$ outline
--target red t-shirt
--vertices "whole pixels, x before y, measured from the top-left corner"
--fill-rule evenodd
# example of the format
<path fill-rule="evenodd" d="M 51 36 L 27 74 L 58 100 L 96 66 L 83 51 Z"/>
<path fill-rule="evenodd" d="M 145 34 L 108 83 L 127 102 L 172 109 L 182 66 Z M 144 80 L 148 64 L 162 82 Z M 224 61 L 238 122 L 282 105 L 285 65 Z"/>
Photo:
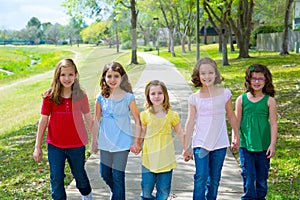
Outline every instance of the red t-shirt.
<path fill-rule="evenodd" d="M 43 98 L 43 102 L 41 112 L 42 115 L 50 116 L 48 127 L 47 143 L 48 143 L 60 148 L 75 148 L 83 146 L 88 143 L 88 137 L 83 118 L 82 114 L 86 114 L 90 112 L 87 95 L 83 95 L 85 96 L 81 99 L 76 101 L 72 101 L 72 98 L 62 98 L 63 103 L 59 105 L 55 104 L 49 97 Z"/>

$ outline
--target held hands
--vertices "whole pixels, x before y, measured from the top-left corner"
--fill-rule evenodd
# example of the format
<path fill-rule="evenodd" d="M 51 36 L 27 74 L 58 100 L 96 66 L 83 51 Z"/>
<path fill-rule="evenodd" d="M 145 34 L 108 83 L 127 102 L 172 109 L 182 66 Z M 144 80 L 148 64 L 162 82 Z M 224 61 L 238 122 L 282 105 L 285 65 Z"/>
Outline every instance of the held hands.
<path fill-rule="evenodd" d="M 130 147 L 130 151 L 136 155 L 137 155 L 141 152 L 142 148 L 141 146 L 135 143 L 136 144 L 134 144 Z"/>
<path fill-rule="evenodd" d="M 232 133 L 233 131 L 232 135 L 232 139 L 231 146 L 232 151 L 234 151 L 234 152 L 239 150 L 240 146 L 240 138 L 238 133 L 235 134 L 233 130 Z"/>
<path fill-rule="evenodd" d="M 97 154 L 98 150 L 98 141 L 99 140 L 96 139 L 92 140 L 91 151 L 92 153 Z"/>
<path fill-rule="evenodd" d="M 237 141 L 236 139 L 232 141 L 231 146 L 232 151 L 238 151 L 240 147 L 240 143 L 238 139 Z"/>
<path fill-rule="evenodd" d="M 193 154 L 191 150 L 190 149 L 189 147 L 188 149 L 184 150 L 183 151 L 182 156 L 183 154 L 184 161 L 187 162 L 192 159 L 193 161 Z"/>

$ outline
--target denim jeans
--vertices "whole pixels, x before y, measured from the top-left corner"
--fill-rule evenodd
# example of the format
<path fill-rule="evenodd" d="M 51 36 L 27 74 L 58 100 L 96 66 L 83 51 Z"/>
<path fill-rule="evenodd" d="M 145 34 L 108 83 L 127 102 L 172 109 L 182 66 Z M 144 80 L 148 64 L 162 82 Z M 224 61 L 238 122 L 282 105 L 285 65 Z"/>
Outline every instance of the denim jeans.
<path fill-rule="evenodd" d="M 202 148 L 198 147 L 193 149 L 195 162 L 196 170 L 194 177 L 194 183 L 193 200 L 215 200 L 217 196 L 219 183 L 221 176 L 221 172 L 226 153 L 226 148 L 219 149 L 212 151 L 208 151 Z"/>
<path fill-rule="evenodd" d="M 267 185 L 268 173 L 270 166 L 270 160 L 266 155 L 266 151 L 258 152 L 251 152 L 249 151 L 245 148 L 240 148 L 239 152 L 240 154 L 240 165 L 241 163 L 242 170 L 241 174 L 243 178 L 244 194 L 241 198 L 243 200 L 265 200 L 266 198 L 268 187 Z"/>
<path fill-rule="evenodd" d="M 67 160 L 69 164 L 72 174 L 76 181 L 76 186 L 79 190 L 82 195 L 87 195 L 91 193 L 91 186 L 84 167 L 85 163 L 85 146 L 77 148 L 59 148 L 52 145 L 48 143 L 48 159 L 50 167 L 50 180 L 52 192 L 51 195 L 54 200 L 66 200 L 66 194 L 64 186 L 64 179 L 65 175 L 64 171 L 65 167 L 65 161 Z"/>
<path fill-rule="evenodd" d="M 142 186 L 141 200 L 167 200 L 170 193 L 171 188 L 172 174 L 173 170 L 166 172 L 158 173 L 154 173 L 152 172 L 148 169 L 143 166 L 142 167 L 142 177 L 141 188 Z M 156 185 L 156 195 L 155 197 L 152 193 L 155 185 Z"/>
<path fill-rule="evenodd" d="M 111 152 L 100 150 L 100 174 L 103 179 L 110 188 L 111 192 L 111 200 L 125 200 L 125 170 L 126 168 L 129 151 Z"/>

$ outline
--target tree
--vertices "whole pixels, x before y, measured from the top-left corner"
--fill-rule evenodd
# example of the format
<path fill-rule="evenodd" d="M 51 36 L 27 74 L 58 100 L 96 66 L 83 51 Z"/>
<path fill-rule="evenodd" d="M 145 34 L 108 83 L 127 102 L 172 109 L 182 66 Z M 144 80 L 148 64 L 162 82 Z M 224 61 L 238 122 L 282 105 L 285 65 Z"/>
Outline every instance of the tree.
<path fill-rule="evenodd" d="M 208 16 L 208 18 L 211 23 L 215 29 L 219 34 L 221 37 L 220 44 L 221 42 L 222 60 L 222 65 L 225 66 L 229 65 L 228 59 L 228 55 L 227 46 L 229 34 L 228 20 L 228 16 L 231 6 L 232 1 L 226 2 L 228 1 L 217 1 L 211 2 L 207 0 L 203 0 L 203 7 Z M 219 26 L 215 23 L 216 22 L 218 22 Z"/>
<path fill-rule="evenodd" d="M 171 0 L 164 0 L 166 1 L 159 0 L 159 6 L 161 10 L 164 20 L 168 29 L 169 35 L 169 53 L 170 51 L 173 57 L 175 57 L 176 56 L 174 48 L 175 43 L 174 42 L 174 37 L 176 33 L 176 26 L 177 24 L 175 18 L 175 5 L 173 1 Z"/>
<path fill-rule="evenodd" d="M 286 5 L 286 9 L 284 23 L 284 28 L 283 37 L 282 48 L 280 52 L 280 55 L 287 55 L 289 54 L 288 49 L 288 42 L 289 26 L 290 12 L 293 1 L 294 0 L 287 0 Z"/>
<path fill-rule="evenodd" d="M 38 28 L 36 29 L 40 29 L 41 25 L 41 23 L 39 19 L 35 17 L 33 17 L 28 21 L 27 26 L 27 27 L 31 27 L 34 26 Z"/>
<path fill-rule="evenodd" d="M 48 40 L 52 42 L 53 44 L 57 44 L 60 36 L 60 27 L 61 27 L 60 25 L 56 23 L 57 24 L 55 24 L 50 27 L 45 31 L 45 35 L 47 39 Z"/>
<path fill-rule="evenodd" d="M 254 7 L 254 0 L 235 0 L 237 1 L 229 0 L 232 1 L 232 5 L 236 6 L 236 8 L 231 7 L 229 11 L 229 15 L 228 19 L 236 37 L 239 49 L 239 54 L 238 58 L 249 58 L 249 51 L 250 37 L 252 29 L 252 18 Z"/>
<path fill-rule="evenodd" d="M 137 21 L 138 13 L 139 13 L 137 9 L 136 1 L 134 0 L 130 0 L 130 2 L 131 3 L 127 4 L 123 1 L 117 1 L 125 7 L 129 9 L 130 9 L 131 13 L 131 20 L 132 38 L 132 51 L 131 64 L 138 64 L 137 59 L 137 30 L 136 32 L 137 25 Z"/>
<path fill-rule="evenodd" d="M 177 30 L 179 34 L 181 43 L 182 54 L 186 52 L 185 47 L 186 41 L 186 37 L 190 34 L 191 34 L 191 31 L 194 30 L 195 25 L 196 18 L 195 1 L 193 0 L 183 0 L 185 1 L 180 1 L 176 2 L 175 11 L 176 18 L 177 22 Z M 189 37 L 189 39 L 189 46 L 190 48 L 190 43 L 191 41 Z M 192 32 L 192 33 L 195 32 L 195 31 Z"/>
<path fill-rule="evenodd" d="M 114 1 L 106 0 L 102 0 L 98 1 L 94 0 L 65 0 L 62 5 L 67 9 L 67 12 L 71 17 L 83 22 L 85 17 L 96 17 L 100 19 L 104 16 L 104 11 L 108 9 L 111 14 L 111 7 L 116 8 L 117 8 L 117 5 L 121 5 L 126 8 L 129 8 L 131 12 L 131 25 L 132 33 L 131 31 L 132 39 L 132 51 L 131 64 L 137 64 L 137 37 L 136 30 L 138 11 L 137 7 L 136 0 L 118 0 Z"/>

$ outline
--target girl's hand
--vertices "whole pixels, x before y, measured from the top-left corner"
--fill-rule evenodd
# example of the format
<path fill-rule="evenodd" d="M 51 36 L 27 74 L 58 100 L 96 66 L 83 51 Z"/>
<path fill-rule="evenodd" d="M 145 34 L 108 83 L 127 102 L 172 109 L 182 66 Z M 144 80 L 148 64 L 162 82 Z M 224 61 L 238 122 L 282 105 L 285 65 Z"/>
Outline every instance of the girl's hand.
<path fill-rule="evenodd" d="M 98 141 L 96 140 L 92 140 L 91 151 L 92 153 L 97 154 L 98 150 Z"/>
<path fill-rule="evenodd" d="M 33 154 L 33 157 L 36 162 L 40 162 L 42 159 L 42 152 L 41 148 L 38 148 L 36 147 Z"/>
<path fill-rule="evenodd" d="M 267 152 L 266 153 L 267 158 L 271 158 L 275 156 L 275 151 L 276 153 L 275 149 L 275 145 L 270 145 L 268 148 Z"/>
<path fill-rule="evenodd" d="M 185 162 L 186 162 L 192 159 L 193 161 L 193 153 L 189 150 L 191 149 L 186 149 L 188 150 L 184 150 L 183 153 L 183 157 Z"/>
<path fill-rule="evenodd" d="M 141 152 L 142 148 L 141 146 L 137 144 L 133 144 L 130 148 L 130 151 L 136 155 L 137 155 Z"/>
<path fill-rule="evenodd" d="M 239 140 L 234 140 L 233 142 L 232 140 L 231 147 L 232 151 L 238 151 L 240 147 L 240 143 Z"/>

